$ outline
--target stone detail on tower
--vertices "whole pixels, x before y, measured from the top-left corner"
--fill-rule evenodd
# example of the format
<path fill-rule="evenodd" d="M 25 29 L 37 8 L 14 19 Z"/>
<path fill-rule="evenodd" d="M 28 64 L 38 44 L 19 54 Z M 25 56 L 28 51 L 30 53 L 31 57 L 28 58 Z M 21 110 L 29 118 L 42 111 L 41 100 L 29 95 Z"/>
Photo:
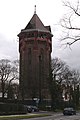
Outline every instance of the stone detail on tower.
<path fill-rule="evenodd" d="M 31 19 L 25 28 L 21 30 L 22 31 L 18 34 L 19 40 L 19 44 L 20 62 L 20 81 L 19 79 L 20 85 L 20 91 L 22 99 L 31 99 L 36 98 L 43 99 L 47 99 L 51 96 L 49 94 L 48 81 L 49 71 L 51 58 L 52 44 L 52 37 L 51 30 L 50 26 L 44 26 L 42 22 L 36 13 L 37 12 L 35 12 Z"/>

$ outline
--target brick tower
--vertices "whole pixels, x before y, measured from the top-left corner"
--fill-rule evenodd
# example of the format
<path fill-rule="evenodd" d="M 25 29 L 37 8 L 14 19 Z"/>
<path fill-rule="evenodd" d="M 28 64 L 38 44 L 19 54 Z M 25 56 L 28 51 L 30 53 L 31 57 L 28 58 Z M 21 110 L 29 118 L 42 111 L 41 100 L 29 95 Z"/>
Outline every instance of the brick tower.
<path fill-rule="evenodd" d="M 51 59 L 52 43 L 52 37 L 51 30 L 50 26 L 44 26 L 42 22 L 36 13 L 36 11 L 35 11 L 31 19 L 25 28 L 21 30 L 22 31 L 18 34 L 19 40 L 19 44 L 20 62 L 20 81 L 19 79 L 20 85 L 20 89 L 21 97 L 24 99 L 30 99 L 35 98 L 44 99 L 48 99 L 49 97 L 48 79 L 50 63 Z"/>

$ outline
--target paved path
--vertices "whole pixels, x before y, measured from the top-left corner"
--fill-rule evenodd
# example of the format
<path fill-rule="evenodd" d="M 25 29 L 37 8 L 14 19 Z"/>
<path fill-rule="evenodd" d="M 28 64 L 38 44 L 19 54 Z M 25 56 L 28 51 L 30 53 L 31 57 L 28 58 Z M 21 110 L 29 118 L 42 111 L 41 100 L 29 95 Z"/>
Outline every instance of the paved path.
<path fill-rule="evenodd" d="M 37 118 L 25 119 L 20 119 L 23 120 L 80 120 L 80 113 L 78 113 L 75 115 L 69 116 L 65 116 L 61 113 L 53 113 L 52 116 L 42 117 Z"/>

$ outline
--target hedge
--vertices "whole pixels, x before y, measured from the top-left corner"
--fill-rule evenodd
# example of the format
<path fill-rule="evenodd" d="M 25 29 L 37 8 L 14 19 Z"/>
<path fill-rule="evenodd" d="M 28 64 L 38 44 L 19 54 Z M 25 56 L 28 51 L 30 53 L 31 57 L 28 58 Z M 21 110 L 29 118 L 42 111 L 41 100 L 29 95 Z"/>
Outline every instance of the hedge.
<path fill-rule="evenodd" d="M 4 115 L 13 114 L 26 114 L 27 112 L 23 104 L 21 104 L 15 103 L 17 104 L 13 103 L 0 103 L 0 115 Z"/>

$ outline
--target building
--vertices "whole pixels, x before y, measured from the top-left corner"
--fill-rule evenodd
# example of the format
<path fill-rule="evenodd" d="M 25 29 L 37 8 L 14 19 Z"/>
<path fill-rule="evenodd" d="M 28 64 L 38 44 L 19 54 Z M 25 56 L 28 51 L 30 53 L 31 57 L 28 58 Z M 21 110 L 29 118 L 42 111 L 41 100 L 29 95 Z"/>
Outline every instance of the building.
<path fill-rule="evenodd" d="M 51 59 L 52 43 L 52 37 L 51 30 L 50 26 L 44 26 L 44 25 L 36 13 L 36 8 L 34 12 L 34 13 L 31 19 L 25 28 L 21 30 L 22 31 L 18 34 L 19 40 L 19 44 L 20 62 L 20 91 L 22 99 L 28 99 L 39 98 L 40 100 L 43 99 L 48 99 L 50 97 L 49 93 L 48 80 L 50 64 Z"/>

